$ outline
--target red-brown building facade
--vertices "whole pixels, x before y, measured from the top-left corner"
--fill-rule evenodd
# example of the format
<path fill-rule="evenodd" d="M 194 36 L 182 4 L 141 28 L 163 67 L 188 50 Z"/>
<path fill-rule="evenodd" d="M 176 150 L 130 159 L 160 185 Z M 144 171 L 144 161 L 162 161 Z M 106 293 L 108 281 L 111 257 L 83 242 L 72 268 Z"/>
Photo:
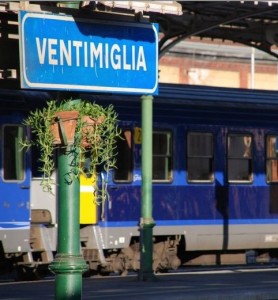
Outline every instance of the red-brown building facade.
<path fill-rule="evenodd" d="M 223 87 L 248 88 L 278 90 L 278 59 L 274 57 L 250 47 L 226 43 L 222 43 L 193 41 L 183 42 L 178 45 L 160 58 L 159 65 L 160 74 L 159 79 L 160 82 L 200 85 L 219 86 Z"/>

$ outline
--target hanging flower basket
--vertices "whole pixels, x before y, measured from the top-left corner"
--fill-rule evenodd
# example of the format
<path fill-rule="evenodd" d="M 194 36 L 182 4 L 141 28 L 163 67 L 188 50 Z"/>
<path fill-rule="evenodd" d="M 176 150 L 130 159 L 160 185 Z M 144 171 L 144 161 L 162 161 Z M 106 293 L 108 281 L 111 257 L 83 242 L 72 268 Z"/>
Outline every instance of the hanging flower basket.
<path fill-rule="evenodd" d="M 89 148 L 93 145 L 91 144 L 96 144 L 100 139 L 101 138 L 97 130 L 97 126 L 99 126 L 105 120 L 105 116 L 101 116 L 97 119 L 93 118 L 89 116 L 83 116 L 81 121 L 82 123 L 82 133 L 81 146 L 85 148 Z"/>
<path fill-rule="evenodd" d="M 39 161 L 43 164 L 40 169 L 43 173 L 42 180 L 43 189 L 51 192 L 53 182 L 52 175 L 55 169 L 55 158 L 54 153 L 56 148 L 60 146 L 65 147 L 65 153 L 69 154 L 79 155 L 73 161 L 69 176 L 78 177 L 84 173 L 84 166 L 86 163 L 86 177 L 95 176 L 99 165 L 108 173 L 115 165 L 115 147 L 116 139 L 120 137 L 120 131 L 117 125 L 117 115 L 112 105 L 107 107 L 103 107 L 97 104 L 79 99 L 73 100 L 58 102 L 54 100 L 49 100 L 44 108 L 33 111 L 22 123 L 30 127 L 33 137 L 31 140 L 26 139 L 21 142 L 23 148 L 33 145 L 40 149 L 40 156 Z M 101 192 L 100 198 L 105 200 L 106 192 Z"/>
<path fill-rule="evenodd" d="M 63 144 L 70 145 L 74 143 L 76 126 L 79 113 L 78 111 L 61 111 L 56 113 L 53 120 L 53 124 L 51 124 L 51 128 L 53 135 L 54 138 L 53 143 L 55 145 L 59 145 Z"/>

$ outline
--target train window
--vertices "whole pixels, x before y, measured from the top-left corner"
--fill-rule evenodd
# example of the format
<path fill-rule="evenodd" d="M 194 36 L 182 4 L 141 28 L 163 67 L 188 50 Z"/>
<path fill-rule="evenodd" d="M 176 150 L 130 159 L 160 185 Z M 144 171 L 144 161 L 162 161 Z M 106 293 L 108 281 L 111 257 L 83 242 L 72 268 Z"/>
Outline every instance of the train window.
<path fill-rule="evenodd" d="M 131 135 L 131 131 L 129 130 L 123 130 L 121 136 L 122 137 L 117 140 L 116 149 L 116 167 L 114 171 L 114 176 L 113 178 L 115 182 L 131 182 L 132 180 L 133 166 L 132 149 L 131 142 L 132 140 Z"/>
<path fill-rule="evenodd" d="M 252 136 L 248 134 L 229 134 L 227 142 L 228 152 L 228 182 L 251 182 L 252 180 Z"/>
<path fill-rule="evenodd" d="M 213 167 L 213 135 L 210 133 L 190 132 L 187 136 L 187 178 L 188 182 L 198 182 L 202 181 L 207 182 L 211 182 L 214 180 Z"/>
<path fill-rule="evenodd" d="M 278 182 L 278 137 L 274 135 L 270 135 L 268 136 L 266 141 L 267 141 L 266 145 L 267 149 L 266 150 L 267 154 L 266 161 L 266 166 L 267 182 Z"/>
<path fill-rule="evenodd" d="M 20 142 L 23 138 L 23 126 L 12 126 L 5 126 L 3 133 L 4 136 L 3 141 L 4 150 L 3 151 L 3 176 L 4 180 L 24 180 L 24 151 L 20 151 Z"/>
<path fill-rule="evenodd" d="M 154 182 L 159 181 L 171 181 L 172 179 L 172 136 L 171 132 L 166 131 L 164 132 L 153 132 L 153 180 Z"/>

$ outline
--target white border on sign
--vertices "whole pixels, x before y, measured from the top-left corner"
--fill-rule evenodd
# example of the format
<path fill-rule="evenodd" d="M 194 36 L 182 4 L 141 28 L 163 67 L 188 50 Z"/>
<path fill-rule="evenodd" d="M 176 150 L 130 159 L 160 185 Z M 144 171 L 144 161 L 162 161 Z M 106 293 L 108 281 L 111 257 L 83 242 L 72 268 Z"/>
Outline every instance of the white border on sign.
<path fill-rule="evenodd" d="M 80 85 L 64 84 L 60 84 L 50 83 L 52 84 L 44 83 L 34 83 L 29 81 L 26 73 L 25 58 L 24 35 L 24 24 L 27 18 L 31 18 L 52 19 L 58 20 L 57 19 L 70 22 L 75 22 L 75 20 L 85 23 L 96 23 L 101 24 L 104 22 L 97 20 L 84 19 L 78 18 L 74 19 L 73 17 L 69 16 L 63 16 L 47 14 L 35 13 L 26 12 L 21 20 L 20 35 L 21 35 L 20 40 L 21 58 L 22 56 L 21 68 L 23 76 L 23 82 L 21 82 L 21 85 L 29 87 L 38 88 L 61 89 L 72 90 L 95 91 L 120 92 L 143 93 L 153 93 L 157 90 L 158 82 L 158 59 L 156 62 L 156 81 L 154 87 L 149 89 L 137 88 L 127 87 L 129 88 L 122 87 L 104 86 Z M 128 26 L 133 27 L 145 27 L 149 28 L 150 24 L 134 23 L 123 23 Z M 155 34 L 156 40 L 157 42 L 158 40 L 158 33 L 154 25 L 152 23 L 153 30 Z M 120 24 L 117 22 L 110 21 L 105 23 L 117 26 Z M 156 53 L 158 53 L 158 43 L 156 42 Z"/>

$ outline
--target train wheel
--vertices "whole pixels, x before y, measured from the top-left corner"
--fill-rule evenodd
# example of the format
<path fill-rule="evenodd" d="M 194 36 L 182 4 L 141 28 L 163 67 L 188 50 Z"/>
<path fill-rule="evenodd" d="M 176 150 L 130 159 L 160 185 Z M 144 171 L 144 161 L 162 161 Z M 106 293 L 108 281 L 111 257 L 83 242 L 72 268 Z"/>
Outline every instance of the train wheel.
<path fill-rule="evenodd" d="M 108 271 L 104 269 L 100 269 L 98 275 L 104 277 L 106 277 L 110 275 L 111 273 L 111 271 Z"/>
<path fill-rule="evenodd" d="M 21 265 L 23 266 L 17 266 L 15 270 L 15 280 L 20 281 L 34 281 L 43 279 L 48 273 L 49 275 L 49 271 L 47 266 L 39 266 L 33 267 L 27 266 Z"/>

